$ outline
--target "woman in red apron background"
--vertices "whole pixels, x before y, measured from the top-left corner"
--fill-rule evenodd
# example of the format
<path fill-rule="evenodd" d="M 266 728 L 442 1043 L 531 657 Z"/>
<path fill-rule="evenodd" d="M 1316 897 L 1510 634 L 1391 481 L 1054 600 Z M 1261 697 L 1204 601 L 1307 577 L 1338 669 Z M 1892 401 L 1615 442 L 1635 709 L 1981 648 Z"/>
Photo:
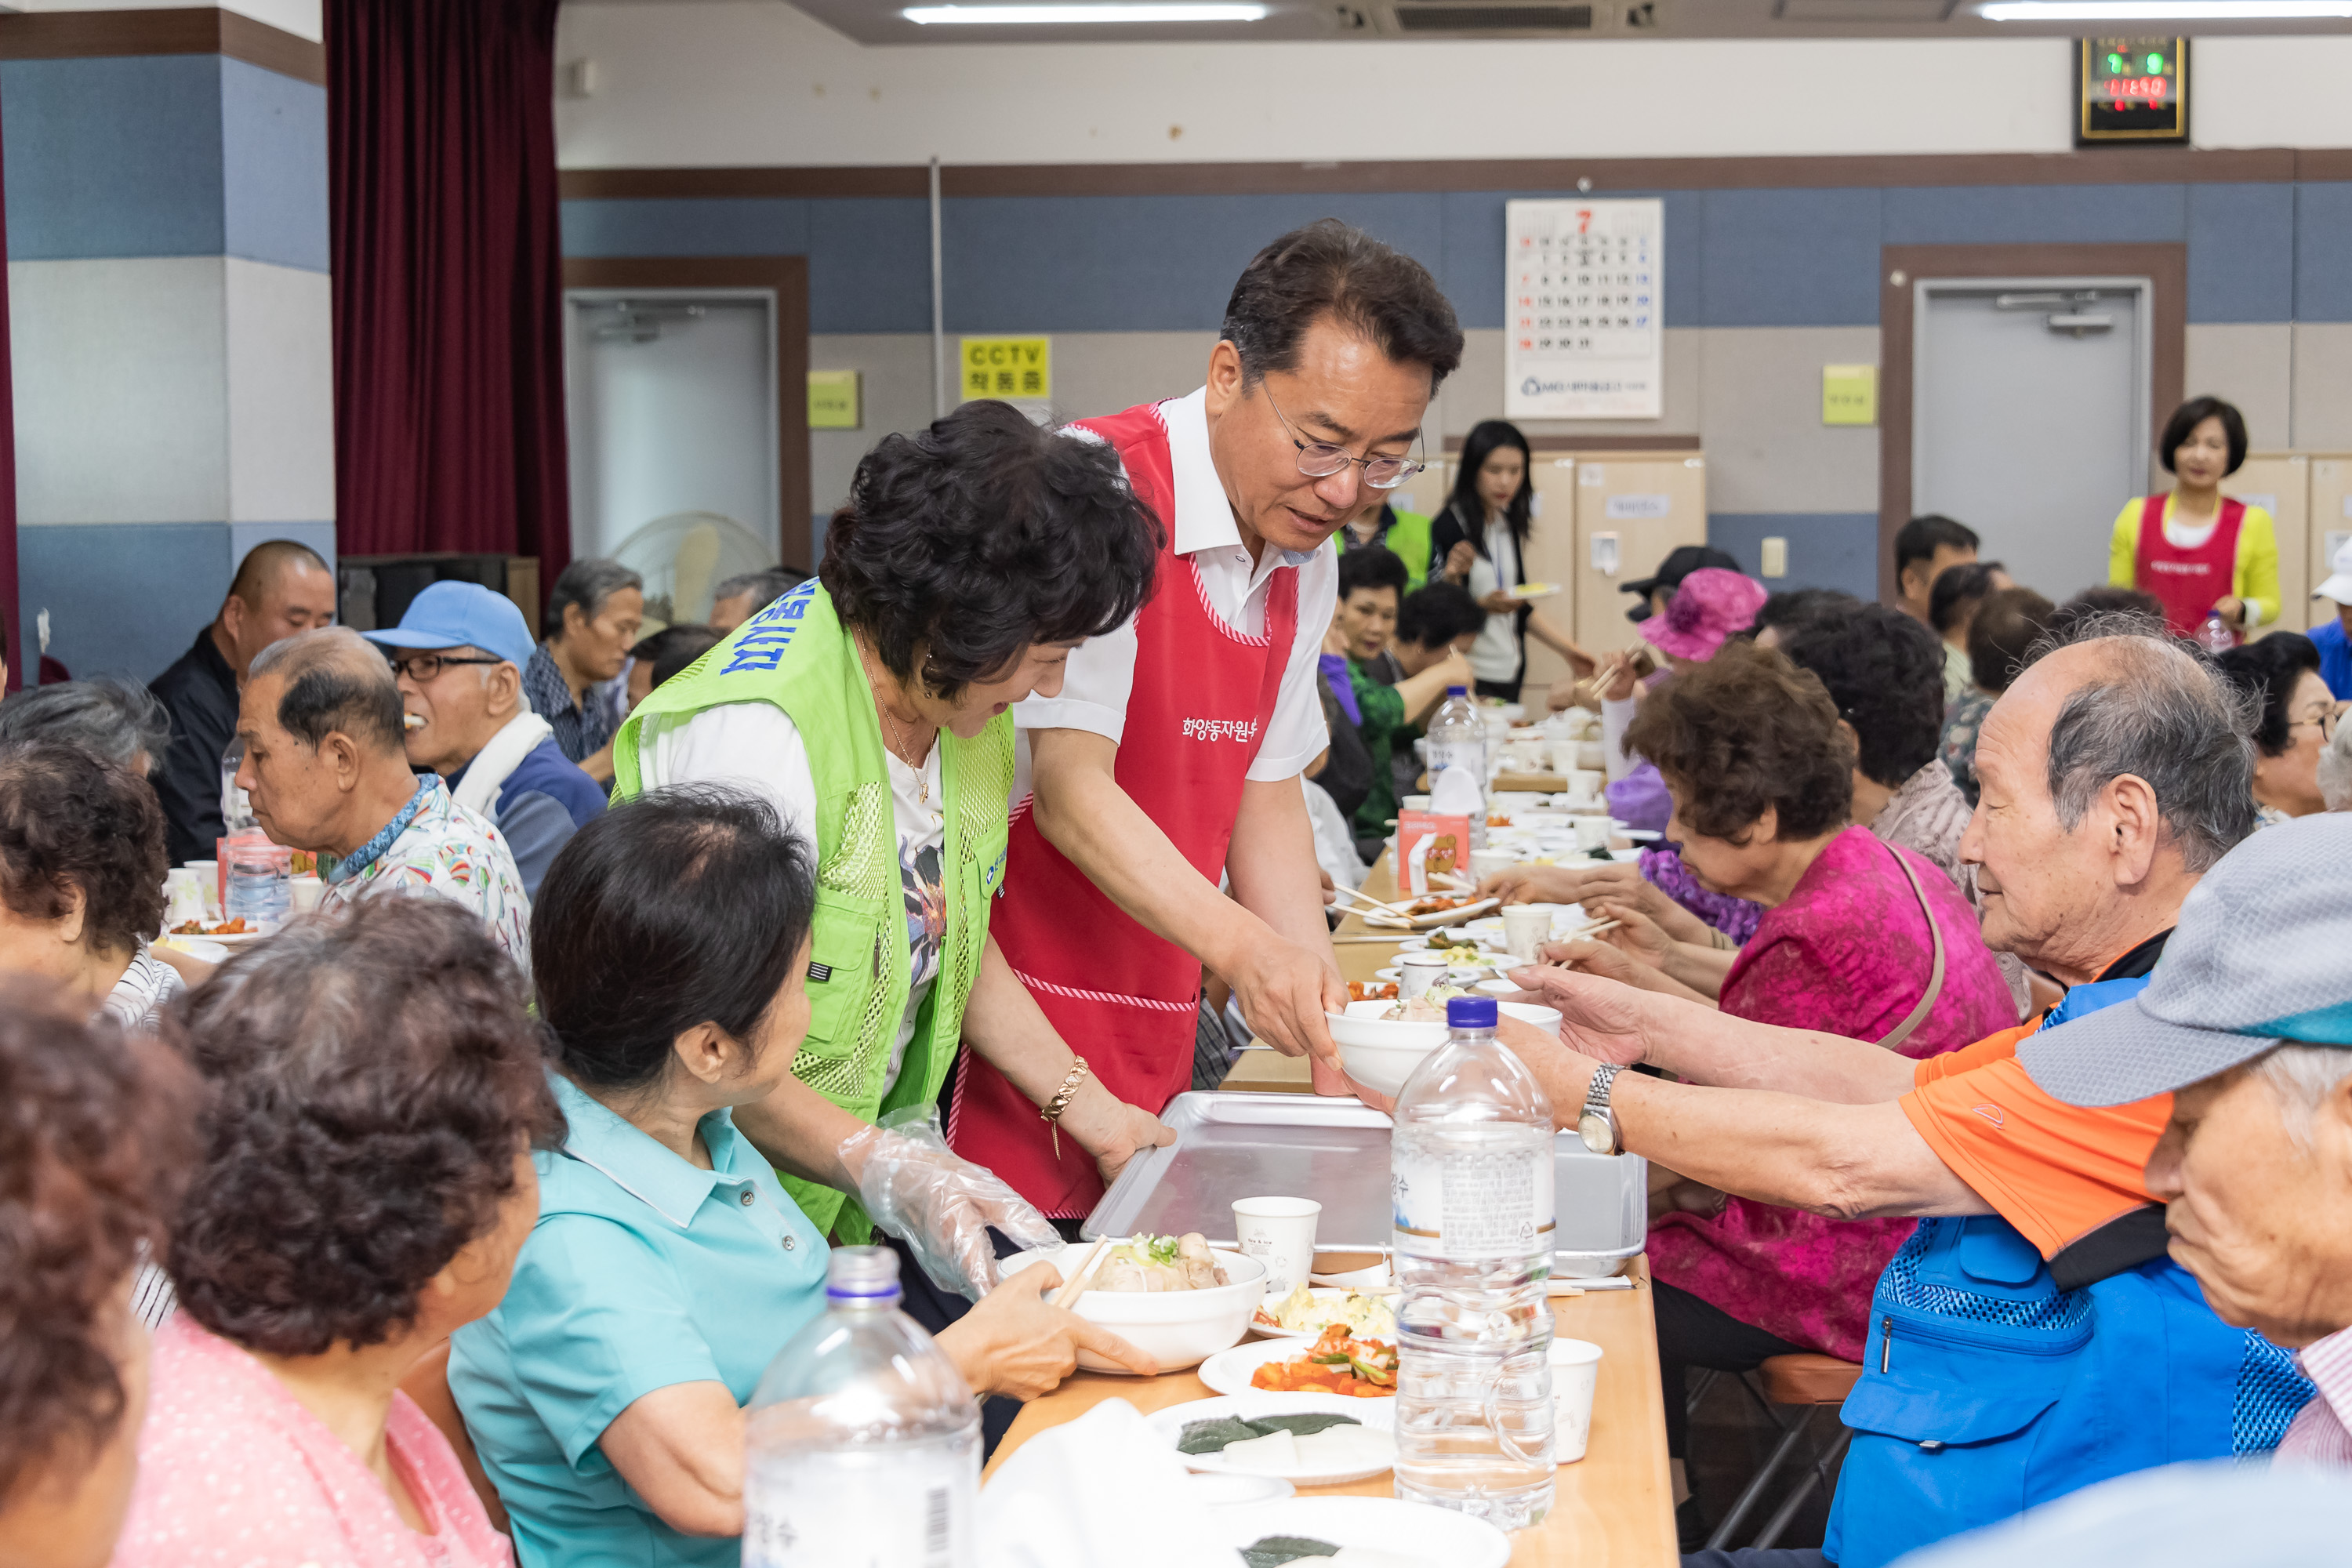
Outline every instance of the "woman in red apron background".
<path fill-rule="evenodd" d="M 2248 446 L 2242 417 L 2234 406 L 2217 398 L 2200 395 L 2176 409 L 2159 439 L 2159 461 L 2177 477 L 2170 491 L 2131 500 L 2118 515 L 2111 537 L 2109 584 L 2148 593 L 2162 604 L 2168 626 L 2177 634 L 2194 637 L 2216 615 L 2231 642 L 2242 642 L 2250 630 L 2277 617 L 2281 609 L 2275 534 L 2272 518 L 2263 507 L 2221 495 L 2221 482 L 2242 465 Z"/>
<path fill-rule="evenodd" d="M 1331 952 L 1300 774 L 1328 743 L 1318 688 L 1320 643 L 1336 602 L 1337 556 L 1325 544 L 1373 489 L 1393 487 L 1413 473 L 1420 424 L 1437 383 L 1459 363 L 1462 339 L 1450 305 L 1419 263 L 1328 219 L 1279 238 L 1252 260 L 1234 291 L 1205 386 L 1189 396 L 1080 424 L 1072 434 L 1109 442 L 1169 535 L 1150 599 L 1128 627 L 1074 650 L 1059 695 L 1016 707 L 1026 762 L 992 932 L 1012 968 L 1089 1070 L 1119 1098 L 1155 1112 L 1189 1086 L 1203 966 L 1228 981 L 1257 1035 L 1281 1050 L 1337 1060 L 1322 1015 L 1346 998 Z M 1059 1220 L 1087 1215 L 1104 1190 L 1092 1160 L 1054 1132 L 1050 1112 L 969 1056 L 950 1106 L 949 1142 Z"/>

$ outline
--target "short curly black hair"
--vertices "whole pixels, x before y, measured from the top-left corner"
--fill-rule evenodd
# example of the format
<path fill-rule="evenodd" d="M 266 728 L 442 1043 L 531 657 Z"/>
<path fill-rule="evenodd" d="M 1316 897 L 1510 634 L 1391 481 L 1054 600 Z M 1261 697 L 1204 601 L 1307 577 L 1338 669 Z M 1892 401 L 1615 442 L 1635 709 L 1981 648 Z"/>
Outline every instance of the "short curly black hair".
<path fill-rule="evenodd" d="M 520 976 L 472 912 L 442 899 L 376 894 L 338 912 L 303 919 L 230 959 L 212 980 L 173 1005 L 184 1017 L 193 1061 L 214 1091 L 201 1124 L 205 1152 L 175 1226 L 167 1262 L 184 1311 L 222 1337 L 254 1352 L 297 1356 L 383 1342 L 415 1321 L 421 1289 L 467 1244 L 490 1228 L 516 1184 L 515 1157 L 524 1147 L 553 1148 L 565 1126 L 548 1078 L 548 1036 L 525 1010 Z"/>
<path fill-rule="evenodd" d="M 1382 546 L 1370 545 L 1347 551 L 1339 558 L 1338 577 L 1339 600 L 1344 603 L 1352 593 L 1360 589 L 1391 588 L 1402 602 L 1409 580 L 1407 569 L 1401 557 Z"/>
<path fill-rule="evenodd" d="M 1778 647 L 1794 665 L 1815 675 L 1859 742 L 1859 767 L 1865 776 L 1889 788 L 1897 787 L 1937 757 L 1944 711 L 1943 644 L 1919 621 L 1885 605 L 1872 603 L 1840 616 L 1817 617 L 1780 631 Z"/>
<path fill-rule="evenodd" d="M 2317 673 L 2321 667 L 2317 647 L 2306 635 L 2280 629 L 2252 642 L 2220 652 L 2214 661 L 2224 677 L 2243 695 L 2261 705 L 2252 735 L 2262 754 L 2275 757 L 2286 751 L 2292 737 L 2287 708 L 2304 670 Z"/>
<path fill-rule="evenodd" d="M 50 741 L 0 742 L 0 900 L 21 917 L 44 921 L 64 917 L 77 890 L 83 900 L 83 942 L 100 952 L 128 953 L 162 927 L 165 905 L 161 886 L 169 868 L 163 810 L 148 783 L 77 746 Z"/>
<path fill-rule="evenodd" d="M 179 1054 L 149 1036 L 125 1036 L 102 1016 L 93 1023 L 87 1001 L 28 978 L 0 979 L 0 1500 L 37 1471 L 80 1464 L 111 1437 L 127 1407 L 128 1395 L 108 1342 L 110 1299 L 124 1291 L 143 1247 L 158 1247 L 193 1153 L 196 1084 Z"/>
<path fill-rule="evenodd" d="M 1795 667 L 1779 649 L 1729 642 L 1710 661 L 1679 670 L 1647 697 L 1625 735 L 1626 749 L 1651 761 L 1675 792 L 1681 821 L 1698 834 L 1743 846 L 1768 806 L 1777 813 L 1777 836 L 1783 839 L 1812 838 L 1845 824 L 1851 812 L 1854 742 L 1838 728 L 1838 712 L 1817 676 Z"/>
<path fill-rule="evenodd" d="M 922 654 L 921 679 L 934 696 L 951 700 L 968 684 L 1005 673 L 1031 646 L 1105 636 L 1132 617 L 1150 595 L 1162 538 L 1160 522 L 1129 489 L 1115 451 L 1099 440 L 1043 430 L 1007 403 L 986 399 L 966 404 L 919 434 L 887 436 L 859 463 L 848 501 L 830 521 L 819 577 L 842 621 L 866 636 L 886 666 L 903 680 L 914 674 L 918 648 Z"/>

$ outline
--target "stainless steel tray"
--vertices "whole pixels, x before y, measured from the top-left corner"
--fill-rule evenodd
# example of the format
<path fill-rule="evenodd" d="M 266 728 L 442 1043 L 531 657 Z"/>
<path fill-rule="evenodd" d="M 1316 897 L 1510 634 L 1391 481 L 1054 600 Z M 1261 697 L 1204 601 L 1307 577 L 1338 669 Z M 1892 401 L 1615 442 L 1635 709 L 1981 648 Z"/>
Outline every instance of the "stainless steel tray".
<path fill-rule="evenodd" d="M 1234 1244 L 1232 1202 L 1260 1195 L 1308 1197 L 1323 1205 L 1316 1234 L 1318 1250 L 1388 1250 L 1393 1238 L 1389 1178 L 1391 1120 L 1356 1099 L 1291 1093 L 1206 1091 L 1181 1093 L 1160 1116 L 1179 1135 L 1171 1146 L 1146 1151 L 1130 1163 L 1083 1225 L 1086 1237 L 1198 1231 L 1213 1242 Z M 1638 1155 L 1595 1156 L 1570 1132 L 1555 1138 L 1557 1248 L 1590 1260 L 1573 1272 L 1601 1274 L 1598 1254 L 1621 1258 L 1640 1251 L 1647 1231 L 1647 1163 Z"/>

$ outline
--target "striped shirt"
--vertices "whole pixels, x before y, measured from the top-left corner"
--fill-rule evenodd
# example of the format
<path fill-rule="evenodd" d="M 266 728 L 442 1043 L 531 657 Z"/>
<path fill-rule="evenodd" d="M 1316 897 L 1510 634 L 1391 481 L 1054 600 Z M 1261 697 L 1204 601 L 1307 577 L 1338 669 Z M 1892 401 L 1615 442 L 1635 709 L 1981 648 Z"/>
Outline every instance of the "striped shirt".
<path fill-rule="evenodd" d="M 2316 1385 L 2317 1393 L 2295 1417 L 2276 1449 L 2275 1461 L 2352 1468 L 2352 1328 L 2345 1329 L 2305 1347 L 2295 1357 L 2303 1372 Z"/>

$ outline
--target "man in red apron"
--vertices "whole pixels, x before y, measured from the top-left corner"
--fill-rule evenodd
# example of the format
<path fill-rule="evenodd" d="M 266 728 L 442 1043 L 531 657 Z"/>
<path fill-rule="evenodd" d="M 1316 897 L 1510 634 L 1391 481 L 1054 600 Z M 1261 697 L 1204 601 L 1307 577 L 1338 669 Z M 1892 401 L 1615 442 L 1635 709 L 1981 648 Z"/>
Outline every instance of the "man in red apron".
<path fill-rule="evenodd" d="M 2193 636 L 2219 603 L 2231 597 L 2240 534 L 2247 509 L 2241 500 L 2225 497 L 2221 499 L 2216 524 L 2203 542 L 2191 550 L 2175 546 L 2166 538 L 2164 521 L 2168 494 L 2160 493 L 2145 497 L 2136 553 L 2136 584 L 2161 602 L 2168 627 L 2178 635 Z"/>
<path fill-rule="evenodd" d="M 1463 341 L 1452 309 L 1424 268 L 1357 231 L 1328 219 L 1285 236 L 1256 256 L 1237 283 L 1201 391 L 1073 426 L 1073 434 L 1110 443 L 1168 534 L 1152 596 L 1129 626 L 1074 650 L 1059 695 L 1017 705 L 1026 763 L 992 935 L 1051 1021 L 1111 1092 L 1155 1112 L 1190 1085 L 1202 966 L 1228 981 L 1257 1036 L 1286 1052 L 1337 1060 L 1322 1014 L 1347 1001 L 1331 950 L 1300 773 L 1328 743 L 1318 690 L 1318 654 L 1336 602 L 1337 555 L 1324 544 L 1375 489 L 1394 487 L 1415 471 L 1420 426 L 1436 384 L 1458 364 Z M 1103 1191 L 1093 1160 L 1066 1139 L 1058 1151 L 1040 1108 L 982 1061 L 965 1056 L 950 1111 L 949 1141 L 1057 1219 L 1086 1215 Z"/>

